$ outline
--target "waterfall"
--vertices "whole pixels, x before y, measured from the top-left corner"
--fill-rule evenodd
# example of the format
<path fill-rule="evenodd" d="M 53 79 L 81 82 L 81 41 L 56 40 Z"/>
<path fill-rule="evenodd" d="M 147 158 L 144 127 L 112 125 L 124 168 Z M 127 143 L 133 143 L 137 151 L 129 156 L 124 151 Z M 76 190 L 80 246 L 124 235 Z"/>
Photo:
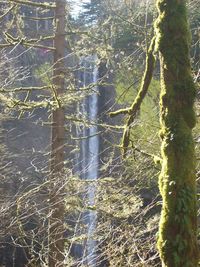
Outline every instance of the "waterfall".
<path fill-rule="evenodd" d="M 98 119 L 98 88 L 97 84 L 98 76 L 98 68 L 96 64 L 97 58 L 94 54 L 94 56 L 89 56 L 82 59 L 81 64 L 82 70 L 80 74 L 80 86 L 83 88 L 92 87 L 92 93 L 91 93 L 85 97 L 79 106 L 79 113 L 85 120 L 89 122 L 89 126 L 87 127 L 83 124 L 78 131 L 78 136 L 81 137 L 79 142 L 80 146 L 80 151 L 78 160 L 79 162 L 79 170 L 80 178 L 88 181 L 87 190 L 87 195 L 84 197 L 87 203 L 88 209 L 89 211 L 85 213 L 85 223 L 87 231 L 87 239 L 84 245 L 84 263 L 86 260 L 87 266 L 96 267 L 96 243 L 93 237 L 94 232 L 96 227 L 97 217 L 96 211 L 92 207 L 96 206 L 95 205 L 96 185 L 98 176 L 99 164 L 99 144 L 98 127 L 96 123 Z"/>

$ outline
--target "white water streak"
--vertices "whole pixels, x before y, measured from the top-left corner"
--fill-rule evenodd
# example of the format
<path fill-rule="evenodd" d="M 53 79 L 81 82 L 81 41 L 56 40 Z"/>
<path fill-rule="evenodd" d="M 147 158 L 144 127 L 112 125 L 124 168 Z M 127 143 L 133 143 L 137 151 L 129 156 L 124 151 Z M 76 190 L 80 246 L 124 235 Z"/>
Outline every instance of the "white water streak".
<path fill-rule="evenodd" d="M 81 126 L 82 132 L 78 135 L 82 137 L 80 144 L 80 162 L 79 173 L 81 174 L 81 178 L 89 181 L 91 180 L 87 188 L 87 205 L 90 207 L 95 207 L 96 185 L 98 177 L 99 163 L 99 143 L 98 126 L 93 124 L 98 120 L 98 88 L 97 84 L 98 78 L 98 68 L 96 64 L 97 58 L 96 56 L 90 56 L 82 59 L 82 67 L 84 68 L 82 78 L 82 86 L 86 87 L 91 84 L 94 84 L 93 90 L 94 92 L 88 96 L 86 96 L 80 107 L 79 112 L 91 122 L 93 122 L 88 129 L 84 126 Z M 85 243 L 85 255 L 87 266 L 96 267 L 96 242 L 93 237 L 96 227 L 97 215 L 95 210 L 90 209 L 86 214 L 87 218 L 86 220 L 87 230 L 87 239 Z"/>

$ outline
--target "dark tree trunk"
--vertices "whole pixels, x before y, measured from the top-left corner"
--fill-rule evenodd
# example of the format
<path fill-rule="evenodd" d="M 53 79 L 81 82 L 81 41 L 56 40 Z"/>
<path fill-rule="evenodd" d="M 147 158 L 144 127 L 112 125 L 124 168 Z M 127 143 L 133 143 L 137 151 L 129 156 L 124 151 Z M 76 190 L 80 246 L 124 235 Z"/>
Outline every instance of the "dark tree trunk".
<path fill-rule="evenodd" d="M 52 191 L 50 195 L 50 210 L 51 214 L 49 226 L 49 267 L 63 266 L 64 254 L 64 226 L 64 212 L 63 187 L 64 153 L 64 141 L 65 133 L 64 124 L 65 118 L 64 109 L 60 101 L 61 96 L 64 92 L 64 66 L 65 44 L 65 4 L 66 6 L 65 0 L 57 0 L 56 3 L 55 17 L 56 29 L 54 45 L 55 49 L 54 56 L 53 86 L 54 95 L 57 102 L 57 108 L 53 111 L 52 118 L 52 143 L 51 166 L 51 174 L 52 180 L 54 187 L 52 185 Z"/>

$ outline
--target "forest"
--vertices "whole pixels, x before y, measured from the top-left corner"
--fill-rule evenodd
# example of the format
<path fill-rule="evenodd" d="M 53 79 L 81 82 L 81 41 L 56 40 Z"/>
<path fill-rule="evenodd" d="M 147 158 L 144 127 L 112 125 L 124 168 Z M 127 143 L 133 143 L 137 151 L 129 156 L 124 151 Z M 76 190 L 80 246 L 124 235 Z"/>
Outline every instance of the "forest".
<path fill-rule="evenodd" d="M 0 0 L 0 267 L 200 267 L 200 207 L 199 203 L 200 185 L 200 0 Z"/>

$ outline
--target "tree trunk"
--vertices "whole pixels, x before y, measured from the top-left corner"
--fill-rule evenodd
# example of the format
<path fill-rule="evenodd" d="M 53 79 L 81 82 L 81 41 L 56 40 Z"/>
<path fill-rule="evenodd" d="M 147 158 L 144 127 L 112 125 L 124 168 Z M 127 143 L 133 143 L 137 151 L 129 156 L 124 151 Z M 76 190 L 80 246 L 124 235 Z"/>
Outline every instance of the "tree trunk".
<path fill-rule="evenodd" d="M 195 164 L 194 142 L 192 135 L 192 129 L 195 125 L 195 114 L 193 108 L 195 96 L 195 88 L 191 73 L 190 58 L 189 60 L 190 37 L 189 26 L 187 18 L 186 0 L 157 0 L 157 4 L 159 15 L 156 24 L 157 49 L 160 53 L 161 71 L 161 89 L 160 112 L 161 130 L 160 134 L 162 141 L 161 151 L 162 155 L 162 170 L 159 179 L 159 184 L 160 190 L 163 200 L 163 204 L 159 229 L 158 247 L 161 257 L 163 267 L 197 267 L 198 263 L 197 230 L 197 212 L 196 189 Z"/>
<path fill-rule="evenodd" d="M 63 262 L 64 258 L 64 240 L 63 236 L 64 232 L 64 205 L 63 194 L 64 188 L 63 184 L 64 159 L 64 141 L 65 133 L 64 124 L 65 118 L 64 109 L 61 104 L 60 101 L 61 96 L 64 92 L 64 67 L 65 45 L 65 6 L 65 0 L 57 0 L 56 3 L 55 16 L 56 30 L 54 44 L 55 49 L 54 56 L 53 81 L 53 89 L 55 97 L 57 101 L 57 108 L 53 111 L 52 116 L 52 145 L 51 164 L 51 168 L 52 190 L 50 194 L 50 208 L 51 216 L 49 222 L 49 267 L 64 266 Z"/>

